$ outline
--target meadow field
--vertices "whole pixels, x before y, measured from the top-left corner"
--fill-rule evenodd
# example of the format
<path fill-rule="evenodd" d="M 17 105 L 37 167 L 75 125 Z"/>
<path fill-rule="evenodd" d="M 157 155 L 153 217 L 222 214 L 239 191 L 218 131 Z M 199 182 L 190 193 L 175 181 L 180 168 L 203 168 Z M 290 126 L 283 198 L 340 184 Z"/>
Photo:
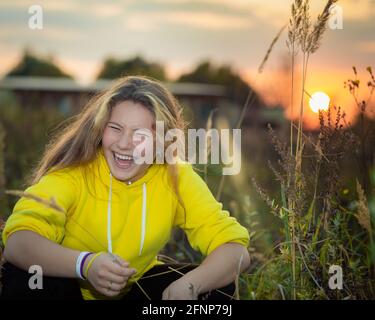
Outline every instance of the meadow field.
<path fill-rule="evenodd" d="M 315 98 L 308 88 L 309 75 L 315 72 L 308 64 L 324 42 L 324 37 L 330 17 L 330 7 L 340 1 L 326 0 L 321 13 L 315 20 L 311 17 L 308 0 L 294 0 L 291 7 L 289 21 L 270 42 L 270 46 L 259 66 L 258 75 L 265 73 L 275 45 L 287 46 L 290 66 L 285 86 L 291 107 L 299 117 L 293 119 L 283 118 L 258 128 L 248 122 L 262 108 L 268 108 L 261 103 L 255 90 L 249 90 L 236 112 L 210 111 L 199 118 L 206 129 L 227 127 L 242 129 L 242 167 L 240 175 L 222 176 L 222 166 L 213 164 L 197 165 L 196 169 L 207 183 L 218 201 L 249 230 L 251 264 L 248 270 L 237 277 L 236 299 L 251 300 L 275 299 L 279 300 L 352 299 L 375 299 L 375 107 L 372 98 L 375 87 L 374 71 L 370 65 L 365 69 L 357 69 L 353 60 L 352 75 L 349 79 L 336 78 L 337 83 L 342 83 L 356 108 L 356 117 L 349 121 L 346 112 L 347 107 Z M 2 228 L 18 197 L 8 190 L 24 190 L 29 172 L 37 162 L 49 137 L 61 122 L 67 118 L 67 114 L 56 108 L 41 108 L 33 106 L 33 96 L 29 96 L 30 105 L 22 105 L 10 91 L 2 90 L 0 96 L 0 228 Z M 183 234 L 178 229 L 159 257 L 168 261 L 180 261 L 201 262 L 203 257 L 192 250 Z M 313 129 L 306 127 L 304 115 L 314 102 L 317 106 L 315 117 L 319 125 Z M 185 111 L 188 119 L 194 113 L 193 108 L 186 106 Z M 286 35 L 286 43 L 279 43 L 281 37 Z"/>

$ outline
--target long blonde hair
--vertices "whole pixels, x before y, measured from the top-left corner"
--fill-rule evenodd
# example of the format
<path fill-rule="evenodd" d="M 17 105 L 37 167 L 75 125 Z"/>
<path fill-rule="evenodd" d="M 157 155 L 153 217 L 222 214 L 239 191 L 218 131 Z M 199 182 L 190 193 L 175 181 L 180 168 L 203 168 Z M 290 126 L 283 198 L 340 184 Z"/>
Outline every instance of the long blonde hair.
<path fill-rule="evenodd" d="M 80 114 L 72 118 L 66 127 L 62 129 L 62 132 L 57 132 L 47 145 L 44 153 L 40 161 L 34 170 L 30 178 L 30 183 L 35 184 L 48 172 L 52 169 L 56 170 L 88 164 L 97 157 L 97 153 L 100 147 L 104 130 L 110 117 L 111 111 L 115 105 L 121 102 L 129 100 L 141 104 L 151 111 L 156 120 L 163 121 L 166 130 L 177 128 L 185 131 L 186 124 L 182 115 L 182 109 L 177 100 L 161 83 L 156 80 L 142 76 L 127 76 L 119 79 L 108 89 L 96 95 L 89 101 Z M 168 169 L 173 187 L 177 191 L 177 169 L 175 165 L 168 164 Z M 165 143 L 165 150 L 169 144 Z M 181 201 L 178 191 L 177 196 Z"/>

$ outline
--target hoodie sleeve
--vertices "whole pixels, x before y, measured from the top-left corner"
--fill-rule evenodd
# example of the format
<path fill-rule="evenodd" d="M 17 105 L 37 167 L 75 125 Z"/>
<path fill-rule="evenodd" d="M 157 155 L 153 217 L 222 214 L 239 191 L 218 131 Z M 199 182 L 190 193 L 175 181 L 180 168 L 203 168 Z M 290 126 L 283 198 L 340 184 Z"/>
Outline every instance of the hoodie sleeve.
<path fill-rule="evenodd" d="M 73 177 L 65 169 L 50 173 L 42 177 L 39 182 L 26 189 L 25 192 L 47 200 L 54 198 L 58 206 L 62 208 L 64 212 L 58 211 L 32 199 L 24 197 L 20 198 L 14 207 L 13 212 L 7 220 L 2 235 L 3 244 L 6 245 L 6 241 L 12 233 L 21 230 L 28 230 L 33 231 L 46 238 L 56 243 L 60 243 L 64 237 L 66 214 L 73 205 L 78 191 Z"/>
<path fill-rule="evenodd" d="M 179 167 L 179 192 L 183 202 L 185 209 L 180 205 L 177 206 L 174 225 L 180 227 L 186 232 L 189 242 L 194 249 L 200 251 L 205 257 L 219 246 L 228 242 L 235 242 L 248 247 L 249 241 L 249 231 L 239 223 L 235 217 L 231 217 L 228 211 L 222 209 L 222 204 L 215 199 L 208 187 L 201 177 L 195 172 L 190 164 L 181 164 Z"/>

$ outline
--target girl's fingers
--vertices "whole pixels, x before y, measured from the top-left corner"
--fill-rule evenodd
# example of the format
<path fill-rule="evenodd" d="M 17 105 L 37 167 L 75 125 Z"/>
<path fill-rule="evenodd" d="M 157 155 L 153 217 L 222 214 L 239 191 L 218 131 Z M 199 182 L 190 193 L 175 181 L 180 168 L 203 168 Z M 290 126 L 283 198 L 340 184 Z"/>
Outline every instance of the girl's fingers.
<path fill-rule="evenodd" d="M 103 280 L 99 280 L 97 283 L 96 289 L 102 293 L 106 294 L 111 292 L 119 294 L 124 287 L 124 284 L 120 284 L 112 282 L 112 281 L 101 279 Z"/>
<path fill-rule="evenodd" d="M 117 264 L 113 264 L 108 266 L 108 271 L 115 274 L 119 276 L 128 277 L 130 277 L 136 273 L 136 269 L 133 268 L 123 267 Z"/>
<path fill-rule="evenodd" d="M 121 284 L 118 284 L 111 281 L 103 281 L 101 287 L 106 291 L 113 291 L 118 293 L 125 287 Z"/>
<path fill-rule="evenodd" d="M 107 273 L 104 278 L 106 281 L 110 281 L 117 284 L 121 285 L 125 284 L 125 286 L 128 280 L 130 278 L 126 276 L 120 276 L 116 274 L 112 273 Z"/>
<path fill-rule="evenodd" d="M 118 255 L 114 255 L 114 262 L 120 265 L 120 266 L 127 267 L 128 267 L 130 263 L 124 260 L 119 256 Z"/>

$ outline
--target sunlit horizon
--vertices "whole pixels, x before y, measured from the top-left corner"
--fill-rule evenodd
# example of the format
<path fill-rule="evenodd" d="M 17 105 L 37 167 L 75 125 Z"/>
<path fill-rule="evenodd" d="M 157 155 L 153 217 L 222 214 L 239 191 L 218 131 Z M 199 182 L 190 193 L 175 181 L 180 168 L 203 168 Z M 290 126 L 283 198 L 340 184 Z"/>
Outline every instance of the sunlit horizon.
<path fill-rule="evenodd" d="M 33 49 L 37 55 L 54 57 L 54 62 L 73 77 L 80 85 L 87 85 L 94 81 L 104 60 L 109 57 L 127 59 L 139 55 L 150 61 L 159 63 L 165 66 L 167 76 L 171 81 L 191 70 L 204 59 L 219 65 L 230 65 L 259 93 L 267 104 L 284 106 L 286 118 L 295 118 L 301 96 L 297 83 L 293 110 L 290 98 L 290 56 L 285 44 L 287 29 L 274 47 L 262 74 L 258 75 L 258 68 L 273 38 L 284 24 L 288 22 L 292 0 L 281 1 L 271 0 L 266 2 L 259 0 L 213 0 L 203 1 L 199 0 L 115 1 L 103 2 L 92 0 L 89 7 L 85 0 L 59 2 L 54 0 L 42 0 L 37 3 L 43 8 L 45 21 L 43 30 L 30 30 L 27 25 L 29 1 L 20 0 L 16 2 L 4 1 L 0 2 L 0 76 L 4 75 L 15 66 L 20 59 L 25 48 Z M 352 65 L 361 71 L 364 85 L 366 81 L 365 68 L 374 64 L 375 52 L 375 7 L 370 0 L 341 0 L 339 4 L 343 10 L 343 30 L 327 29 L 317 52 L 310 57 L 306 82 L 306 92 L 312 93 L 323 90 L 332 98 L 332 103 L 342 106 L 350 120 L 357 112 L 351 96 L 343 86 L 344 81 L 352 77 Z M 307 126 L 318 126 L 318 119 L 308 105 L 309 97 L 305 97 L 305 115 Z M 312 19 L 316 19 L 327 1 L 311 1 Z M 296 57 L 297 82 L 299 75 L 300 56 Z M 367 93 L 364 88 L 363 93 L 365 97 Z"/>

